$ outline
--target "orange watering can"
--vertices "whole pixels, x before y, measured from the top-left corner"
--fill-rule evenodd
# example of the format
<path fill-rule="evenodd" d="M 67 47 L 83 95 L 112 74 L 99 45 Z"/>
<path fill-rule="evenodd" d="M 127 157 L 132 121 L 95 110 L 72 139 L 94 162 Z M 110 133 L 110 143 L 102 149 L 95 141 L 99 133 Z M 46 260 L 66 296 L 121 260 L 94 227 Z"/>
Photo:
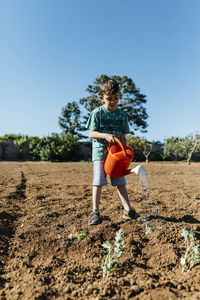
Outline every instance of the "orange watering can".
<path fill-rule="evenodd" d="M 122 144 L 120 140 L 118 138 L 114 137 L 115 142 L 119 143 L 111 147 L 111 143 L 108 144 L 108 154 L 105 163 L 104 168 L 106 173 L 110 176 L 114 178 L 119 178 L 126 175 L 133 173 L 133 169 L 131 170 L 128 169 L 131 163 L 134 156 L 134 153 L 132 149 L 127 146 Z"/>

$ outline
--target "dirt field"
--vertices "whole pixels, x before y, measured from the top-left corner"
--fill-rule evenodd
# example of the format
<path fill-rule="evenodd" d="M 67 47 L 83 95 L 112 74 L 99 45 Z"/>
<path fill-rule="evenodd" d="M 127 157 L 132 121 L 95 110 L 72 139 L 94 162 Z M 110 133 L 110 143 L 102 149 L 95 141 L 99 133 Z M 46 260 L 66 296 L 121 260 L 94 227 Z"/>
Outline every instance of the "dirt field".
<path fill-rule="evenodd" d="M 127 176 L 127 187 L 132 205 L 141 216 L 150 218 L 149 225 L 162 227 L 147 236 L 140 219 L 124 223 L 122 221 L 122 208 L 116 189 L 109 184 L 102 191 L 101 213 L 103 221 L 99 226 L 88 227 L 88 218 L 92 208 L 91 194 L 92 172 L 92 163 L 74 163 L 0 162 L 0 251 L 1 255 L 0 268 L 0 299 L 16 300 L 45 299 L 139 299 L 147 300 L 184 299 L 200 299 L 200 264 L 193 267 L 191 271 L 182 273 L 180 258 L 185 254 L 186 246 L 181 233 L 182 229 L 194 229 L 197 238 L 196 243 L 200 240 L 200 164 L 195 163 L 189 166 L 184 163 L 150 163 L 145 165 L 151 190 L 150 197 L 144 196 L 140 189 L 138 176 L 134 175 Z M 116 271 L 107 278 L 103 278 L 99 259 L 108 254 L 101 244 L 106 241 L 114 242 L 116 231 L 121 228 L 124 232 L 125 250 L 119 259 L 121 263 Z M 68 238 L 69 234 L 74 234 L 83 231 L 87 232 L 87 236 L 80 241 Z M 133 162 L 132 167 L 137 166 Z"/>

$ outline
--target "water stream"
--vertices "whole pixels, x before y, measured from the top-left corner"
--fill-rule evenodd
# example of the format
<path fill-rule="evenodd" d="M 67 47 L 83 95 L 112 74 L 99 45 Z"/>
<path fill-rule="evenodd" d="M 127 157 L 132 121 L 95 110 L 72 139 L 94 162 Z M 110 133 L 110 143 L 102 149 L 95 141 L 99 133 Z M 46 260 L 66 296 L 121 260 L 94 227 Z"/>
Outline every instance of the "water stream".
<path fill-rule="evenodd" d="M 146 217 L 144 218 L 149 219 L 149 217 L 153 217 L 150 219 L 154 219 L 156 226 L 155 228 L 160 229 L 162 229 L 162 227 L 164 223 L 160 224 L 158 217 L 159 217 L 158 213 L 158 209 L 157 204 L 154 198 L 151 194 L 151 190 L 149 185 L 148 178 L 146 171 L 144 167 L 140 165 L 139 165 L 130 171 L 133 173 L 134 172 L 135 174 L 139 176 L 139 184 L 142 195 L 146 205 L 144 205 L 149 207 L 145 209 L 144 208 Z M 153 216 L 146 216 L 150 213 Z M 150 209 L 151 211 L 148 210 Z"/>

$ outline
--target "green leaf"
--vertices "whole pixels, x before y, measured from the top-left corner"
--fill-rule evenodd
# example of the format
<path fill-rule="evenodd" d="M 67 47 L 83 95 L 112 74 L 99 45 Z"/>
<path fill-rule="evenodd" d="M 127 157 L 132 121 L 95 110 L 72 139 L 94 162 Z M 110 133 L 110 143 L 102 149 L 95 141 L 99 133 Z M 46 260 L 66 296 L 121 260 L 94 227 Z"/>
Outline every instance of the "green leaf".
<path fill-rule="evenodd" d="M 87 232 L 83 231 L 79 232 L 81 233 L 76 233 L 75 236 L 78 240 L 79 241 L 85 237 L 87 236 Z"/>
<path fill-rule="evenodd" d="M 73 235 L 71 234 L 70 234 L 67 236 L 69 237 L 67 238 L 72 240 L 73 239 Z"/>

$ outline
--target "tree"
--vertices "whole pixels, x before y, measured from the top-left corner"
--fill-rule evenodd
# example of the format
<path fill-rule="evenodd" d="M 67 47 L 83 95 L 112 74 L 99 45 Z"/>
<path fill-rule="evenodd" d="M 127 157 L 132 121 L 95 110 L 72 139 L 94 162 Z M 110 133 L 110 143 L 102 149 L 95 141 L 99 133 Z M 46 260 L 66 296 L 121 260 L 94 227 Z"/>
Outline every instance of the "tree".
<path fill-rule="evenodd" d="M 79 104 L 75 101 L 71 103 L 67 103 L 67 105 L 62 108 L 61 115 L 59 118 L 59 125 L 63 130 L 64 132 L 69 133 L 72 135 L 76 135 L 81 136 L 80 132 L 81 128 L 81 124 L 80 120 L 81 114 L 79 106 Z"/>
<path fill-rule="evenodd" d="M 128 136 L 127 139 L 128 146 L 136 151 L 140 152 L 141 153 L 145 156 L 146 160 L 146 163 L 150 162 L 149 161 L 150 154 L 152 153 L 153 149 L 153 143 L 150 142 L 143 138 L 140 138 L 136 136 Z"/>
<path fill-rule="evenodd" d="M 149 143 L 146 139 L 141 139 L 140 142 L 140 146 L 141 150 L 144 155 L 146 159 L 146 163 L 148 163 L 150 159 L 150 154 L 152 153 L 153 145 L 150 141 Z"/>
<path fill-rule="evenodd" d="M 163 149 L 164 149 L 163 154 L 163 158 L 166 159 L 173 159 L 175 160 L 186 159 L 188 164 L 192 163 L 191 162 L 192 157 L 193 153 L 200 151 L 200 134 L 195 133 L 197 134 L 191 134 L 183 138 L 176 137 L 172 137 L 167 139 Z"/>
<path fill-rule="evenodd" d="M 181 139 L 178 137 L 171 137 L 167 139 L 166 139 L 165 143 L 163 147 L 163 159 L 168 160 L 172 160 L 177 161 L 181 159 L 184 159 L 185 155 L 185 153 L 183 148 L 181 145 Z"/>
<path fill-rule="evenodd" d="M 143 106 L 147 101 L 146 96 L 141 93 L 136 87 L 132 79 L 125 76 L 119 77 L 121 76 L 111 76 L 111 78 L 118 82 L 122 95 L 120 99 L 119 108 L 127 114 L 129 122 L 130 127 L 133 134 L 133 130 L 139 130 L 144 133 L 148 125 L 146 121 L 148 117 L 146 110 Z M 90 95 L 86 97 L 79 99 L 79 103 L 89 112 L 83 117 L 85 125 L 91 111 L 102 104 L 98 97 L 100 94 L 99 84 L 104 80 L 108 78 L 108 75 L 103 74 L 96 78 L 93 85 L 88 85 L 86 90 Z"/>
<path fill-rule="evenodd" d="M 200 151 L 200 134 L 191 134 L 180 140 L 180 144 L 183 149 L 184 150 L 187 161 L 188 164 L 190 165 L 193 153 Z"/>

